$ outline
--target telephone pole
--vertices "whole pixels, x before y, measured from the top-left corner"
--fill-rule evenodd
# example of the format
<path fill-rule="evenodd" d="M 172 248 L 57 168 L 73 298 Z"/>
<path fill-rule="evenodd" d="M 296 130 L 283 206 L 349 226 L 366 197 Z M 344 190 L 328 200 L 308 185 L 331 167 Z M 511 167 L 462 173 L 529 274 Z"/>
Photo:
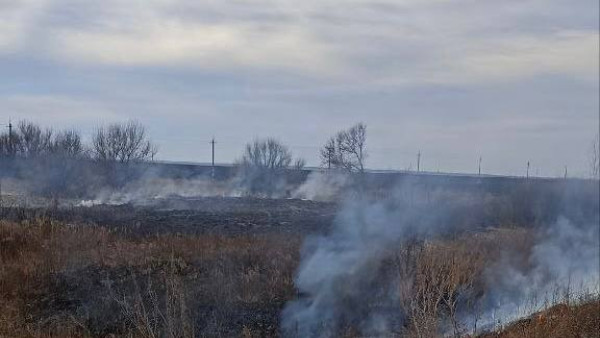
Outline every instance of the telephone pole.
<path fill-rule="evenodd" d="M 13 131 L 12 133 L 13 126 L 10 118 L 9 121 L 8 125 L 4 124 L 0 124 L 0 126 L 4 126 L 8 127 L 9 132 L 8 137 L 8 154 L 9 156 L 13 154 Z"/>
<path fill-rule="evenodd" d="M 211 145 L 212 150 L 211 167 L 211 176 L 213 180 L 215 177 L 215 140 L 214 135 L 210 143 Z"/>
<path fill-rule="evenodd" d="M 420 172 L 420 162 L 421 156 L 421 152 L 420 149 L 417 155 L 417 172 Z"/>
<path fill-rule="evenodd" d="M 526 177 L 528 180 L 529 176 L 530 162 L 530 161 L 527 162 L 527 168 Z"/>
<path fill-rule="evenodd" d="M 482 158 L 480 155 L 478 163 L 478 175 L 481 175 L 481 168 Z"/>

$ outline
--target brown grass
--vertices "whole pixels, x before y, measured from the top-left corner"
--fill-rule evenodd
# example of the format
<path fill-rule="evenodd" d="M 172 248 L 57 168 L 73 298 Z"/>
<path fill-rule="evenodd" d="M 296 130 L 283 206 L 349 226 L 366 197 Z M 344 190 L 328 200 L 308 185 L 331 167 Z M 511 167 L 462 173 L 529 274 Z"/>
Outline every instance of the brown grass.
<path fill-rule="evenodd" d="M 103 228 L 57 224 L 48 219 L 38 219 L 22 224 L 0 222 L 0 336 L 60 337 L 113 334 L 149 337 L 162 336 L 192 336 L 197 329 L 225 336 L 247 332 L 263 336 L 276 334 L 277 313 L 286 301 L 295 296 L 293 285 L 293 273 L 297 265 L 300 239 L 277 235 L 225 237 L 221 236 L 181 237 L 169 235 L 133 240 L 124 238 Z M 252 318 L 258 314 L 254 309 L 275 307 L 270 312 L 276 317 Z M 239 321 L 231 326 L 231 320 Z"/>
<path fill-rule="evenodd" d="M 559 304 L 538 313 L 528 318 L 517 321 L 499 332 L 482 335 L 479 338 L 559 338 L 600 337 L 600 301 L 594 301 L 581 304 L 571 305 Z"/>
<path fill-rule="evenodd" d="M 279 335 L 279 313 L 287 301 L 297 297 L 292 278 L 299 262 L 299 249 L 303 239 L 293 235 L 274 234 L 226 236 L 222 235 L 185 236 L 169 235 L 131 238 L 106 228 L 63 224 L 42 217 L 19 223 L 0 221 L 0 337 L 70 337 L 103 336 L 144 337 L 269 337 Z M 525 261 L 533 242 L 530 231 L 519 229 L 505 229 L 482 233 L 470 234 L 447 240 L 406 245 L 390 251 L 381 265 L 381 277 L 401 281 L 397 287 L 402 306 L 409 317 L 399 337 L 438 337 L 442 319 L 450 327 L 449 336 L 463 336 L 473 331 L 473 327 L 463 327 L 457 317 L 457 312 L 477 314 L 476 301 L 486 289 L 482 276 L 487 266 L 505 250 L 521 255 L 520 261 Z M 504 330 L 481 337 L 597 337 L 599 302 L 574 305 L 560 305 L 511 325 Z M 339 335 L 345 337 L 360 337 L 359 329 L 348 324 Z"/>

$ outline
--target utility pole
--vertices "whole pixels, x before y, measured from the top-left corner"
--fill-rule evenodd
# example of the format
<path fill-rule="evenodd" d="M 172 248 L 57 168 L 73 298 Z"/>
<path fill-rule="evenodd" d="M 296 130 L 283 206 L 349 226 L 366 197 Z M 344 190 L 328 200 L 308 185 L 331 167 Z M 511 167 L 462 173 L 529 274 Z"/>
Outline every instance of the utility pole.
<path fill-rule="evenodd" d="M 330 170 L 331 170 L 332 162 L 335 151 L 335 146 L 330 146 L 332 145 L 328 144 L 325 146 L 325 150 L 327 158 L 327 169 Z"/>
<path fill-rule="evenodd" d="M 210 143 L 211 145 L 212 151 L 211 166 L 212 164 L 211 171 L 211 176 L 213 180 L 215 177 L 215 140 L 214 135 Z"/>
<path fill-rule="evenodd" d="M 565 168 L 564 173 L 564 178 L 567 179 L 568 172 L 568 168 L 567 166 L 563 167 Z"/>
<path fill-rule="evenodd" d="M 12 130 L 13 126 L 11 121 L 9 118 L 9 126 L 8 124 L 9 132 L 9 149 L 11 156 L 14 154 L 13 139 L 13 134 Z"/>
<path fill-rule="evenodd" d="M 528 180 L 529 176 L 530 162 L 530 161 L 527 162 L 527 168 L 526 177 Z"/>
<path fill-rule="evenodd" d="M 12 132 L 13 126 L 11 121 L 9 118 L 9 122 L 8 125 L 4 124 L 0 124 L 0 126 L 4 126 L 8 127 L 9 131 L 8 138 L 8 155 L 11 156 L 13 155 L 13 139 Z"/>
<path fill-rule="evenodd" d="M 9 120 L 8 127 L 9 131 L 8 142 L 8 156 L 12 156 L 12 124 L 10 118 Z M 2 189 L 2 179 L 0 176 L 0 210 L 3 206 Z"/>
<path fill-rule="evenodd" d="M 420 149 L 417 155 L 417 172 L 420 172 L 420 162 L 421 156 L 421 152 Z"/>
<path fill-rule="evenodd" d="M 480 177 L 481 173 L 481 168 L 482 158 L 480 155 L 478 163 L 478 174 Z"/>

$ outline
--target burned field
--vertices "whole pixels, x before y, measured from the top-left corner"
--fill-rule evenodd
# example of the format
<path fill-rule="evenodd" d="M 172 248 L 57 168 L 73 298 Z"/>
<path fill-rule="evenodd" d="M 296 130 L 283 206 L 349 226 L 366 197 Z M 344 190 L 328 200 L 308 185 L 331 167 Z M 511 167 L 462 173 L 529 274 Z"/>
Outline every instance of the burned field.
<path fill-rule="evenodd" d="M 594 309 L 599 308 L 596 265 L 598 233 L 593 185 L 586 194 L 565 189 L 569 204 L 551 195 L 543 199 L 520 193 L 534 190 L 524 188 L 513 195 L 484 192 L 428 191 L 406 184 L 386 196 L 340 198 L 332 202 L 244 197 L 181 197 L 141 198 L 126 204 L 115 205 L 66 200 L 43 207 L 3 206 L 0 223 L 0 336 L 37 337 L 125 336 L 132 337 L 350 337 L 381 336 L 406 337 L 469 336 L 540 337 L 559 331 L 561 337 L 595 336 L 600 320 Z M 551 314 L 538 321 L 544 310 Z"/>
<path fill-rule="evenodd" d="M 188 236 L 162 235 L 136 239 L 126 238 L 105 228 L 70 226 L 47 219 L 39 219 L 27 224 L 3 223 L 1 233 L 2 259 L 0 336 L 105 336 L 110 334 L 122 336 L 239 336 L 245 330 L 262 335 L 276 335 L 279 310 L 294 295 L 293 272 L 298 261 L 297 252 L 300 244 L 297 239 L 279 235 L 241 236 L 206 235 L 198 237 Z"/>
<path fill-rule="evenodd" d="M 279 313 L 287 301 L 294 298 L 293 276 L 299 262 L 300 248 L 304 235 L 328 231 L 336 211 L 336 204 L 309 201 L 248 198 L 174 198 L 122 205 L 68 206 L 36 208 L 16 207 L 3 207 L 0 236 L 0 296 L 2 305 L 0 321 L 0 336 L 104 336 L 109 334 L 143 336 L 239 336 L 245 332 L 261 336 L 276 336 L 279 331 Z"/>
<path fill-rule="evenodd" d="M 5 208 L 4 217 L 16 221 L 48 216 L 55 220 L 68 224 L 85 224 L 104 227 L 129 234 L 131 236 L 145 236 L 157 234 L 183 234 L 187 235 L 214 234 L 232 235 L 274 233 L 288 233 L 303 234 L 328 231 L 337 210 L 336 203 L 289 199 L 237 198 L 207 197 L 195 198 L 172 197 L 148 200 L 138 200 L 134 204 L 78 206 L 73 204 L 54 208 L 41 207 L 35 208 Z"/>

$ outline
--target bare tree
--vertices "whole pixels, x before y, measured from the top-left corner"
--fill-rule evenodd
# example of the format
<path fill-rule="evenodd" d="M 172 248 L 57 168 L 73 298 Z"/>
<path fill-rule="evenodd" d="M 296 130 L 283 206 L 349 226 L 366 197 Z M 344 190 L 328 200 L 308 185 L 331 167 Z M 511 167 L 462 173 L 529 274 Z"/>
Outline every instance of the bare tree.
<path fill-rule="evenodd" d="M 246 145 L 245 151 L 241 160 L 241 164 L 246 167 L 263 168 L 272 170 L 285 168 L 289 166 L 292 161 L 292 157 L 291 153 L 287 147 L 276 140 L 271 138 L 263 140 L 256 140 Z"/>
<path fill-rule="evenodd" d="M 37 125 L 31 122 L 25 121 L 21 121 L 18 126 L 16 135 L 13 135 L 12 144 L 18 154 L 19 155 L 26 158 L 31 158 L 50 152 L 52 145 L 52 138 L 53 132 L 49 129 L 43 130 Z"/>
<path fill-rule="evenodd" d="M 596 136 L 593 142 L 592 143 L 590 157 L 590 164 L 591 174 L 592 178 L 599 179 L 600 177 L 600 134 L 596 134 Z"/>
<path fill-rule="evenodd" d="M 335 162 L 336 152 L 336 139 L 332 136 L 327 142 L 320 151 L 321 163 L 322 166 L 328 168 L 326 169 L 331 169 Z"/>
<path fill-rule="evenodd" d="M 293 167 L 296 170 L 301 170 L 305 167 L 306 163 L 306 161 L 305 160 L 301 158 L 297 158 L 294 162 Z"/>
<path fill-rule="evenodd" d="M 34 158 L 43 155 L 57 155 L 59 154 L 71 157 L 78 157 L 84 153 L 84 147 L 82 143 L 80 134 L 74 130 L 69 130 L 58 133 L 54 133 L 51 129 L 43 129 L 34 123 L 26 121 L 21 121 L 12 135 L 6 133 L 0 134 L 0 156 L 16 156 L 24 158 Z"/>
<path fill-rule="evenodd" d="M 4 134 L 0 134 L 0 157 L 6 157 L 14 155 L 14 149 L 12 146 L 11 140 L 8 133 L 2 133 Z"/>
<path fill-rule="evenodd" d="M 360 123 L 350 128 L 339 132 L 324 145 L 321 151 L 321 156 L 322 164 L 326 164 L 328 168 L 341 168 L 351 172 L 365 172 L 364 164 L 366 157 L 366 124 Z"/>
<path fill-rule="evenodd" d="M 157 151 L 155 146 L 147 139 L 145 127 L 136 121 L 130 121 L 124 124 L 114 124 L 98 129 L 92 141 L 92 152 L 94 159 L 102 161 L 126 163 L 140 161 L 146 161 L 152 159 Z"/>
<path fill-rule="evenodd" d="M 239 162 L 241 183 L 247 190 L 251 194 L 256 194 L 268 196 L 279 195 L 285 195 L 288 181 L 294 177 L 304 165 L 304 160 L 300 159 L 293 161 L 291 152 L 288 147 L 276 140 L 271 138 L 265 139 L 258 139 L 246 145 L 243 155 Z M 292 173 L 284 169 L 297 169 Z"/>
<path fill-rule="evenodd" d="M 57 133 L 52 142 L 52 153 L 70 157 L 78 157 L 84 154 L 84 149 L 79 132 L 75 130 L 68 130 Z"/>

